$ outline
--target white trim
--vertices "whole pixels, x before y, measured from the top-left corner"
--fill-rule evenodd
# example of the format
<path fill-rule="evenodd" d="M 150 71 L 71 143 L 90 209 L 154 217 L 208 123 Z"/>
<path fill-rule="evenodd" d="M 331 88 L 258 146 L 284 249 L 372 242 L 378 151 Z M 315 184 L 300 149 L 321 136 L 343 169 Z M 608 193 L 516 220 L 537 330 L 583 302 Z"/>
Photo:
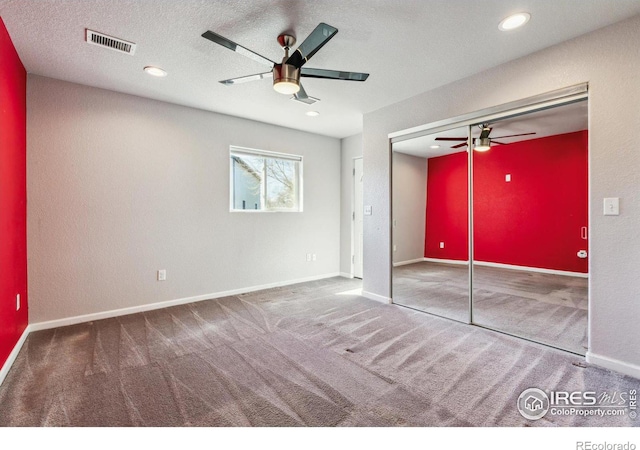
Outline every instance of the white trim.
<path fill-rule="evenodd" d="M 474 265 L 480 266 L 500 268 L 506 269 L 541 273 L 575 277 L 584 278 L 588 278 L 589 274 L 587 273 L 575 272 L 541 268 L 532 267 L 515 265 L 480 261 L 474 261 Z M 432 258 L 424 258 L 424 261 L 429 262 L 452 264 L 467 265 L 469 261 L 464 261 Z"/>
<path fill-rule="evenodd" d="M 243 294 L 261 290 L 318 280 L 340 276 L 340 272 L 336 272 L 323 275 L 261 285 L 245 288 L 200 295 L 160 302 L 119 309 L 99 312 L 31 324 L 29 327 L 31 331 L 37 331 L 104 319 L 159 309 L 201 301 Z"/>
<path fill-rule="evenodd" d="M 31 331 L 32 331 L 30 325 L 28 325 L 23 332 L 4 364 L 0 370 L 0 386 L 3 383 L 9 371 L 16 359 L 26 339 Z"/>
<path fill-rule="evenodd" d="M 380 302 L 388 304 L 392 304 L 392 299 L 389 297 L 382 296 L 380 295 L 365 291 L 362 291 L 362 296 L 369 299 Z"/>
<path fill-rule="evenodd" d="M 445 259 L 431 258 L 424 258 L 423 260 L 426 262 L 431 262 L 447 264 L 464 265 L 468 265 L 468 261 L 458 260 Z"/>
<path fill-rule="evenodd" d="M 364 173 L 364 162 L 363 155 L 352 157 L 352 174 L 350 178 L 351 180 L 351 218 L 350 222 L 351 230 L 351 263 L 350 261 L 351 278 L 355 278 L 355 260 L 356 238 L 355 216 L 356 208 L 355 200 L 356 194 L 356 182 L 355 178 L 356 164 L 356 160 L 362 160 L 363 166 L 363 175 Z M 364 275 L 364 266 L 362 272 L 362 278 Z M 360 255 L 362 259 L 364 255 Z M 363 199 L 363 205 L 364 203 L 364 197 Z"/>
<path fill-rule="evenodd" d="M 393 265 L 395 267 L 413 264 L 426 261 L 425 260 L 425 258 L 419 258 L 417 259 L 409 260 L 398 262 L 394 262 Z"/>
<path fill-rule="evenodd" d="M 340 276 L 344 278 L 352 279 L 354 278 L 353 274 L 344 272 L 340 272 L 339 275 Z"/>
<path fill-rule="evenodd" d="M 618 360 L 595 354 L 587 350 L 586 357 L 586 361 L 591 364 L 597 365 L 629 376 L 640 379 L 640 366 L 628 363 Z"/>
<path fill-rule="evenodd" d="M 575 272 L 531 267 L 506 264 L 489 262 L 478 261 L 474 261 L 474 265 L 482 266 L 500 268 L 514 270 L 533 272 L 566 276 L 585 278 L 589 277 L 588 273 Z"/>
<path fill-rule="evenodd" d="M 583 100 L 588 98 L 589 86 L 587 82 L 522 99 L 491 107 L 454 117 L 387 134 L 390 141 L 394 143 L 464 126 L 475 125 L 481 120 L 485 122 L 490 122 L 500 118 L 504 119 L 526 113 Z"/>
<path fill-rule="evenodd" d="M 278 159 L 283 159 L 297 161 L 301 162 L 303 159 L 303 155 L 298 155 L 276 152 L 271 151 L 267 150 L 256 149 L 232 145 L 230 147 L 230 154 L 239 154 L 249 156 L 264 156 L 273 158 Z"/>

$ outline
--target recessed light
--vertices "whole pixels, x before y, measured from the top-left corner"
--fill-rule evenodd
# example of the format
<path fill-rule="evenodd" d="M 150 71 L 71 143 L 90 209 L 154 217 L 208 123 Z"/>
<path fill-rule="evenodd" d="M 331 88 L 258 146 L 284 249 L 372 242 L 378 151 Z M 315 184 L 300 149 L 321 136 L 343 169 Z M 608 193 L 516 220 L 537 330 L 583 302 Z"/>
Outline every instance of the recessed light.
<path fill-rule="evenodd" d="M 316 117 L 320 115 L 321 114 L 317 111 L 310 111 L 306 112 L 306 115 L 312 117 Z"/>
<path fill-rule="evenodd" d="M 144 71 L 148 74 L 157 77 L 166 77 L 168 73 L 164 70 L 158 67 L 150 66 L 146 66 L 145 68 L 144 66 Z"/>
<path fill-rule="evenodd" d="M 503 31 L 507 31 L 515 29 L 520 27 L 527 23 L 530 19 L 530 14 L 525 12 L 514 14 L 502 20 L 498 26 L 499 30 Z"/>
<path fill-rule="evenodd" d="M 429 147 L 432 149 L 436 149 L 440 148 L 440 145 L 433 145 Z"/>

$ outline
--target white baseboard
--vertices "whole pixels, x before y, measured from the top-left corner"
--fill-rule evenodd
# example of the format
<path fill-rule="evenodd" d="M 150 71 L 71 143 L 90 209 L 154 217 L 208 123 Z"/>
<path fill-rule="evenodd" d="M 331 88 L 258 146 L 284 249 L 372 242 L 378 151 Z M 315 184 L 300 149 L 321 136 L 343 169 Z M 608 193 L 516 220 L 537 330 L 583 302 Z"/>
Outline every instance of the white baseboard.
<path fill-rule="evenodd" d="M 425 258 L 418 258 L 420 259 L 416 259 L 398 262 L 394 262 L 393 265 L 395 267 L 413 264 L 421 262 L 424 262 Z"/>
<path fill-rule="evenodd" d="M 588 351 L 586 354 L 586 361 L 591 364 L 597 365 L 629 376 L 640 379 L 640 366 L 628 363 L 618 360 L 595 354 Z"/>
<path fill-rule="evenodd" d="M 369 299 L 387 304 L 391 304 L 392 303 L 392 299 L 388 297 L 383 296 L 369 292 L 365 291 L 362 291 L 362 296 Z"/>
<path fill-rule="evenodd" d="M 9 371 L 16 359 L 25 341 L 31 330 L 29 325 L 27 326 L 11 352 L 0 370 L 0 384 L 1 386 L 6 377 Z"/>
<path fill-rule="evenodd" d="M 431 262 L 449 264 L 464 265 L 468 265 L 468 261 L 458 260 L 445 259 L 431 258 L 426 258 L 426 257 L 422 259 L 426 262 Z"/>
<path fill-rule="evenodd" d="M 590 276 L 586 273 L 566 271 L 532 267 L 507 264 L 481 261 L 474 261 L 474 265 L 488 267 L 501 268 L 506 269 L 532 272 L 574 277 L 587 278 Z M 468 261 L 464 261 L 432 258 L 424 258 L 424 261 L 439 263 L 464 265 L 468 265 Z"/>
<path fill-rule="evenodd" d="M 166 301 L 113 310 L 104 311 L 95 313 L 30 324 L 30 331 L 37 331 L 104 319 L 159 309 L 201 301 L 243 294 L 261 290 L 335 277 L 340 276 L 339 272 L 327 274 L 255 286 L 239 289 L 206 294 Z"/>
<path fill-rule="evenodd" d="M 540 273 L 567 276 L 584 278 L 588 278 L 589 275 L 586 273 L 566 271 L 552 269 L 548 269 L 514 265 L 498 263 L 478 261 L 474 261 L 474 265 L 507 269 Z"/>
<path fill-rule="evenodd" d="M 350 279 L 354 278 L 353 274 L 344 272 L 340 272 L 339 275 L 340 276 L 344 278 L 348 278 Z"/>

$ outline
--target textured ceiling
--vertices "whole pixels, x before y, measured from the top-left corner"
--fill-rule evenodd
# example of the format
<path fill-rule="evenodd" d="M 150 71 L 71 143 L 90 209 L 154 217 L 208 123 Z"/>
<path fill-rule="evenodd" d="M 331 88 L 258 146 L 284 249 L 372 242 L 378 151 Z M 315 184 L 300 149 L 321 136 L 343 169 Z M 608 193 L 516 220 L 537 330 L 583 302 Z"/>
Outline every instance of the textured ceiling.
<path fill-rule="evenodd" d="M 575 103 L 526 114 L 504 120 L 500 120 L 489 123 L 492 129 L 491 136 L 495 138 L 499 136 L 506 136 L 525 133 L 535 133 L 535 135 L 522 136 L 510 138 L 495 139 L 506 144 L 561 134 L 569 133 L 588 129 L 588 101 L 581 101 Z M 436 137 L 463 137 L 467 135 L 467 128 L 463 127 L 428 135 L 392 144 L 394 151 L 424 158 L 430 158 L 465 151 L 466 147 L 452 149 L 456 142 L 435 141 Z M 480 127 L 475 127 L 472 134 L 474 138 L 480 136 Z M 432 145 L 440 145 L 440 148 L 432 149 Z"/>
<path fill-rule="evenodd" d="M 235 1 L 225 0 L 96 0 L 0 0 L 0 13 L 28 72 L 59 79 L 242 117 L 336 137 L 345 137 L 361 131 L 363 114 L 640 13 L 640 0 L 401 0 L 316 0 L 312 1 L 270 0 Z M 372 74 L 365 83 L 311 79 L 303 80 L 307 93 L 322 100 L 311 107 L 291 100 L 272 90 L 269 79 L 233 86 L 219 85 L 219 80 L 265 71 L 265 66 L 205 40 L 201 35 L 206 29 L 214 31 L 273 60 L 281 59 L 282 51 L 276 41 L 277 35 L 287 30 L 302 41 L 320 21 L 338 27 L 339 33 L 310 60 L 308 67 L 367 72 Z M 137 43 L 136 55 L 130 56 L 84 43 L 85 27 Z M 511 13 L 524 10 L 531 13 L 531 21 L 522 29 L 505 33 L 497 30 L 498 21 Z M 160 66 L 169 72 L 168 78 L 156 79 L 143 73 L 142 68 L 148 65 Z M 312 118 L 303 113 L 316 109 L 322 115 Z"/>

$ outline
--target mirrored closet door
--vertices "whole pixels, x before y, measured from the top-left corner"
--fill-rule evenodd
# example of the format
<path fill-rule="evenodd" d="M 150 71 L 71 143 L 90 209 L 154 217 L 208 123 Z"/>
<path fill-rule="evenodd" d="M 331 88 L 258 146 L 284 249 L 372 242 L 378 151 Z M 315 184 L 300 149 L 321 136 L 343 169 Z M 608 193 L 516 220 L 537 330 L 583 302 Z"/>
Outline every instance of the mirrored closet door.
<path fill-rule="evenodd" d="M 588 149 L 587 100 L 474 126 L 473 179 L 473 323 L 583 355 L 587 347 L 588 250 Z M 479 139 L 484 133 L 489 137 L 487 149 L 481 146 L 486 143 Z"/>
<path fill-rule="evenodd" d="M 393 249 L 392 287 L 394 303 L 463 322 L 469 322 L 468 196 L 468 127 L 461 127 L 400 142 L 392 146 L 392 231 Z"/>
<path fill-rule="evenodd" d="M 476 115 L 474 119 L 456 118 L 445 122 L 456 124 L 448 128 L 440 123 L 406 138 L 394 139 L 391 146 L 392 228 L 392 303 L 435 315 L 490 329 L 578 354 L 584 355 L 587 349 L 588 273 L 588 107 L 586 86 L 568 88 L 556 99 L 551 92 L 532 101 L 498 111 L 491 109 Z"/>

